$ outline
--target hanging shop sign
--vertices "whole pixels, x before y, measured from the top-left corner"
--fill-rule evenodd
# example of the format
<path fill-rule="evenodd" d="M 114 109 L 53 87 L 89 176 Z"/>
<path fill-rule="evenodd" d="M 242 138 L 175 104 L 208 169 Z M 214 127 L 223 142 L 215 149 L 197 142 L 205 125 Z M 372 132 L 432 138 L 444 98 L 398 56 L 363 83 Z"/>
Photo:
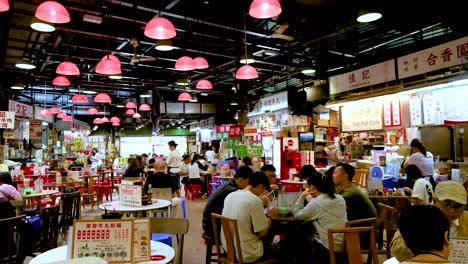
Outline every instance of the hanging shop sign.
<path fill-rule="evenodd" d="M 419 94 L 411 94 L 409 97 L 409 104 L 410 118 L 410 122 L 412 126 L 417 126 L 422 125 L 422 114 L 421 95 Z"/>
<path fill-rule="evenodd" d="M 468 60 L 468 36 L 430 48 L 404 56 L 397 59 L 398 71 L 398 77 L 401 79 L 449 67 L 466 63 Z"/>
<path fill-rule="evenodd" d="M 235 149 L 237 145 L 239 145 L 241 140 L 240 139 L 242 138 L 238 137 L 236 138 L 228 138 L 227 147 L 229 149 Z"/>
<path fill-rule="evenodd" d="M 352 104 L 344 106 L 340 108 L 342 119 L 342 131 L 346 132 L 349 131 L 359 131 L 376 130 L 380 130 L 383 128 L 382 119 L 382 104 L 377 103 L 373 102 L 369 102 L 364 105 L 360 105 Z"/>
<path fill-rule="evenodd" d="M 256 136 L 257 134 L 257 128 L 249 127 L 245 127 L 244 130 L 244 136 Z"/>
<path fill-rule="evenodd" d="M 262 142 L 263 138 L 261 133 L 256 134 L 255 136 L 253 136 L 251 141 L 254 142 Z"/>
<path fill-rule="evenodd" d="M 257 132 L 269 132 L 280 131 L 282 127 L 286 127 L 290 125 L 289 112 L 287 109 L 284 109 L 273 112 L 260 115 L 253 116 L 249 118 L 249 126 L 252 127 L 257 128 Z"/>
<path fill-rule="evenodd" d="M 261 157 L 263 154 L 263 147 L 259 146 L 253 147 L 255 146 L 251 146 L 251 147 L 247 149 L 247 156 L 252 157 Z"/>
<path fill-rule="evenodd" d="M 9 111 L 0 111 L 0 128 L 5 129 L 14 129 L 15 119 L 15 112 Z"/>
<path fill-rule="evenodd" d="M 401 122 L 401 108 L 400 101 L 398 98 L 394 98 L 389 101 L 385 101 L 383 105 L 383 124 L 384 128 L 390 128 L 399 127 L 402 125 Z"/>
<path fill-rule="evenodd" d="M 229 137 L 232 138 L 241 137 L 242 135 L 242 125 L 231 125 L 229 131 Z"/>
<path fill-rule="evenodd" d="M 253 112 L 254 113 L 262 113 L 267 111 L 268 112 L 279 110 L 288 107 L 288 92 L 287 91 L 279 93 L 269 96 L 260 99 Z"/>
<path fill-rule="evenodd" d="M 9 111 L 14 112 L 17 117 L 23 117 L 32 118 L 33 116 L 33 107 L 30 105 L 25 104 L 21 103 L 11 100 L 9 100 Z"/>
<path fill-rule="evenodd" d="M 42 121 L 38 120 L 31 120 L 29 126 L 29 135 L 30 143 L 31 143 L 37 148 L 41 148 L 42 144 Z"/>
<path fill-rule="evenodd" d="M 330 87 L 330 93 L 331 95 L 360 88 L 377 84 L 391 81 L 396 80 L 395 63 L 393 59 L 373 65 L 350 72 L 330 77 L 329 79 Z"/>
<path fill-rule="evenodd" d="M 424 124 L 429 125 L 439 125 L 444 123 L 444 105 L 443 98 L 442 98 L 438 95 L 432 92 L 422 93 L 423 112 L 424 120 Z"/>
<path fill-rule="evenodd" d="M 216 132 L 218 133 L 222 133 L 229 132 L 229 129 L 230 125 L 219 125 L 221 126 L 216 126 Z"/>

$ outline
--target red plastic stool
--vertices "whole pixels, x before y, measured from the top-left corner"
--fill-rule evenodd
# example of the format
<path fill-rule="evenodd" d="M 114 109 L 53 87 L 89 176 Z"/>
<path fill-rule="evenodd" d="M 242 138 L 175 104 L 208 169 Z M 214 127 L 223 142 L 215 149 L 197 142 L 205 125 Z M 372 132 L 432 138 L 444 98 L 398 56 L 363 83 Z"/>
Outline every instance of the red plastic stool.
<path fill-rule="evenodd" d="M 201 198 L 202 196 L 201 192 L 202 188 L 202 185 L 200 184 L 190 184 L 190 191 L 192 199 L 193 201 L 196 198 Z"/>
<path fill-rule="evenodd" d="M 185 196 L 188 200 L 190 191 L 191 187 L 190 189 L 190 184 L 186 183 L 184 183 L 184 190 Z"/>

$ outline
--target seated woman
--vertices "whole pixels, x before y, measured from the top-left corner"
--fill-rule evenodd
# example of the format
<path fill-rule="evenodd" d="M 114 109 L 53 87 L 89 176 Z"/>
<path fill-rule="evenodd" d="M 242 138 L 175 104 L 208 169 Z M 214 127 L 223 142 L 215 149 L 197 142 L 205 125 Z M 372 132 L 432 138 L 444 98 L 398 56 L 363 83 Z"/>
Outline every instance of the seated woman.
<path fill-rule="evenodd" d="M 10 200 L 22 200 L 23 198 L 22 196 L 16 189 L 13 185 L 13 181 L 11 175 L 7 172 L 0 172 L 0 219 L 12 217 L 16 215 L 14 207 L 11 205 Z"/>
<path fill-rule="evenodd" d="M 200 172 L 207 170 L 206 166 L 202 165 L 200 161 L 200 155 L 196 154 L 193 157 L 191 162 L 189 166 L 189 180 L 190 184 L 201 184 L 202 186 L 202 192 L 206 194 L 206 191 L 202 180 L 200 176 Z"/>
<path fill-rule="evenodd" d="M 418 198 L 414 202 L 415 205 L 429 205 L 433 204 L 433 189 L 431 183 L 426 179 L 424 177 L 420 169 L 415 165 L 412 164 L 405 167 L 405 172 L 407 175 L 408 184 L 409 186 L 413 185 L 413 190 L 408 187 L 404 187 L 405 192 L 410 193 L 411 197 Z"/>
<path fill-rule="evenodd" d="M 172 180 L 171 176 L 167 173 L 167 167 L 165 162 L 161 160 L 159 160 L 154 163 L 154 172 L 149 170 L 148 175 L 148 176 L 145 182 L 144 189 L 144 193 L 148 193 L 149 189 L 149 185 L 151 185 L 151 188 L 171 188 L 172 184 Z"/>
<path fill-rule="evenodd" d="M 316 230 L 315 239 L 312 243 L 312 255 L 314 260 L 308 263 L 329 263 L 329 251 L 328 228 L 344 228 L 347 221 L 346 202 L 342 196 L 334 193 L 335 189 L 332 179 L 326 175 L 322 175 L 318 171 L 314 177 L 309 177 L 307 183 L 308 188 L 304 191 L 296 202 L 294 208 L 294 217 L 298 220 L 312 221 Z M 342 252 L 344 239 L 343 234 L 334 234 L 334 245 L 336 252 Z M 309 194 L 314 198 L 304 207 L 304 200 Z"/>
<path fill-rule="evenodd" d="M 138 160 L 139 159 L 131 159 L 129 162 L 128 166 L 124 173 L 123 178 L 127 178 L 132 177 L 130 178 L 140 177 L 140 175 L 143 175 L 144 171 L 140 168 L 140 164 Z"/>

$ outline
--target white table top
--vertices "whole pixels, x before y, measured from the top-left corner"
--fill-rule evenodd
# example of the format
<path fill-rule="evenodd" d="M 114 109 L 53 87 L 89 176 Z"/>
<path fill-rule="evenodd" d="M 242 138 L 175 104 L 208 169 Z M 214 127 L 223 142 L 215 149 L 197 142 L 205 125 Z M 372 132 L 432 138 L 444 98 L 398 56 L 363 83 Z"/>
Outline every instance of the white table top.
<path fill-rule="evenodd" d="M 306 181 L 302 181 L 286 180 L 281 180 L 281 183 L 290 184 L 300 184 L 300 185 L 308 183 Z"/>
<path fill-rule="evenodd" d="M 171 205 L 171 201 L 160 199 L 154 199 L 150 205 L 138 206 L 131 206 L 121 205 L 119 201 L 115 201 L 99 205 L 99 209 L 103 210 L 107 209 L 108 211 L 127 212 L 149 211 L 158 209 L 165 208 Z"/>
<path fill-rule="evenodd" d="M 32 259 L 28 264 L 44 264 L 53 262 L 57 262 L 66 260 L 67 256 L 67 246 L 65 245 L 45 252 Z M 175 252 L 173 248 L 163 243 L 155 241 L 151 241 L 151 255 L 162 255 L 166 257 L 165 259 L 157 261 L 141 262 L 142 263 L 161 264 L 165 264 L 170 262 L 175 256 Z"/>
<path fill-rule="evenodd" d="M 34 197 L 45 196 L 58 193 L 60 192 L 57 190 L 42 190 L 42 192 L 38 193 L 37 192 L 32 194 L 22 196 L 24 197 L 22 198 L 29 198 Z"/>
<path fill-rule="evenodd" d="M 397 257 L 393 257 L 383 262 L 383 264 L 397 264 L 401 263 L 395 258 Z"/>

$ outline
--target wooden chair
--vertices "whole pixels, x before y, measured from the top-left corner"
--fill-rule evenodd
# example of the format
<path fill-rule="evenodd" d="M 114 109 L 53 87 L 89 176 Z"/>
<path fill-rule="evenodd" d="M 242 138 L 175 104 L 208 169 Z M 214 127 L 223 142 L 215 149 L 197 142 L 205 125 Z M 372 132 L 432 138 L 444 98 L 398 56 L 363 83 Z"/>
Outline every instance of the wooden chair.
<path fill-rule="evenodd" d="M 335 264 L 336 260 L 334 246 L 333 234 L 338 233 L 344 233 L 344 247 L 347 254 L 349 264 L 363 264 L 361 253 L 360 240 L 360 234 L 363 232 L 370 233 L 370 245 L 368 257 L 368 263 L 370 263 L 369 258 L 374 264 L 378 264 L 378 258 L 376 246 L 375 235 L 375 231 L 374 227 L 348 227 L 344 228 L 332 228 L 328 229 L 328 235 L 330 258 L 330 264 Z"/>
<path fill-rule="evenodd" d="M 0 263 L 22 264 L 26 256 L 26 251 L 25 238 L 27 237 L 25 226 L 26 228 L 25 215 L 15 217 L 3 219 L 0 220 Z"/>
<path fill-rule="evenodd" d="M 80 219 L 80 206 L 81 194 L 80 190 L 75 192 L 62 194 L 61 197 L 61 217 L 59 227 L 61 229 L 64 239 L 66 239 L 68 228 L 72 225 L 74 220 Z"/>
<path fill-rule="evenodd" d="M 81 192 L 82 202 L 82 204 L 83 210 L 88 201 L 91 206 L 92 206 L 92 210 L 94 210 L 95 198 L 96 198 L 97 205 L 99 205 L 99 201 L 96 190 L 95 192 L 94 189 L 94 178 L 92 175 L 88 180 L 88 188 Z"/>
<path fill-rule="evenodd" d="M 183 249 L 184 243 L 184 235 L 188 232 L 189 224 L 188 219 L 176 218 L 150 218 L 150 233 L 167 233 L 179 236 L 179 240 L 177 246 L 176 254 L 174 262 L 176 264 L 182 264 Z"/>
<path fill-rule="evenodd" d="M 57 243 L 59 232 L 59 223 L 60 205 L 50 207 L 46 208 L 42 208 L 40 211 L 41 219 L 41 237 L 40 241 L 29 250 L 29 256 L 35 257 L 35 252 L 44 252 L 57 247 Z"/>
<path fill-rule="evenodd" d="M 353 182 L 359 187 L 364 188 L 366 189 L 368 185 L 369 171 L 368 169 L 356 169 L 355 172 L 355 174 L 353 178 Z"/>
<path fill-rule="evenodd" d="M 243 264 L 243 260 L 242 251 L 236 249 L 241 249 L 239 233 L 238 232 L 237 220 L 213 213 L 211 215 L 212 219 L 214 235 L 216 246 L 216 251 L 221 253 L 221 245 L 220 240 L 218 222 L 220 222 L 222 231 L 224 235 L 226 246 L 224 247 L 225 255 L 218 255 L 218 263 L 233 264 Z M 263 264 L 278 263 L 277 259 L 268 259 L 254 262 L 256 264 Z"/>
<path fill-rule="evenodd" d="M 383 228 L 386 232 L 385 239 L 385 250 L 379 250 L 378 252 L 379 254 L 384 253 L 386 254 L 388 260 L 391 256 L 390 244 L 397 229 L 397 223 L 396 218 L 395 216 L 397 212 L 396 208 L 380 203 L 378 203 L 379 211 L 380 221 L 383 226 Z M 381 237 L 383 237 L 383 232 L 380 233 L 382 233 Z"/>
<path fill-rule="evenodd" d="M 172 201 L 172 189 L 170 188 L 151 188 L 152 195 L 151 195 L 153 200 L 155 198 L 159 199 L 163 199 L 167 200 Z M 152 211 L 152 213 L 156 214 L 160 214 L 164 217 L 169 217 L 171 216 L 172 208 L 173 210 L 172 205 L 169 207 Z"/>

